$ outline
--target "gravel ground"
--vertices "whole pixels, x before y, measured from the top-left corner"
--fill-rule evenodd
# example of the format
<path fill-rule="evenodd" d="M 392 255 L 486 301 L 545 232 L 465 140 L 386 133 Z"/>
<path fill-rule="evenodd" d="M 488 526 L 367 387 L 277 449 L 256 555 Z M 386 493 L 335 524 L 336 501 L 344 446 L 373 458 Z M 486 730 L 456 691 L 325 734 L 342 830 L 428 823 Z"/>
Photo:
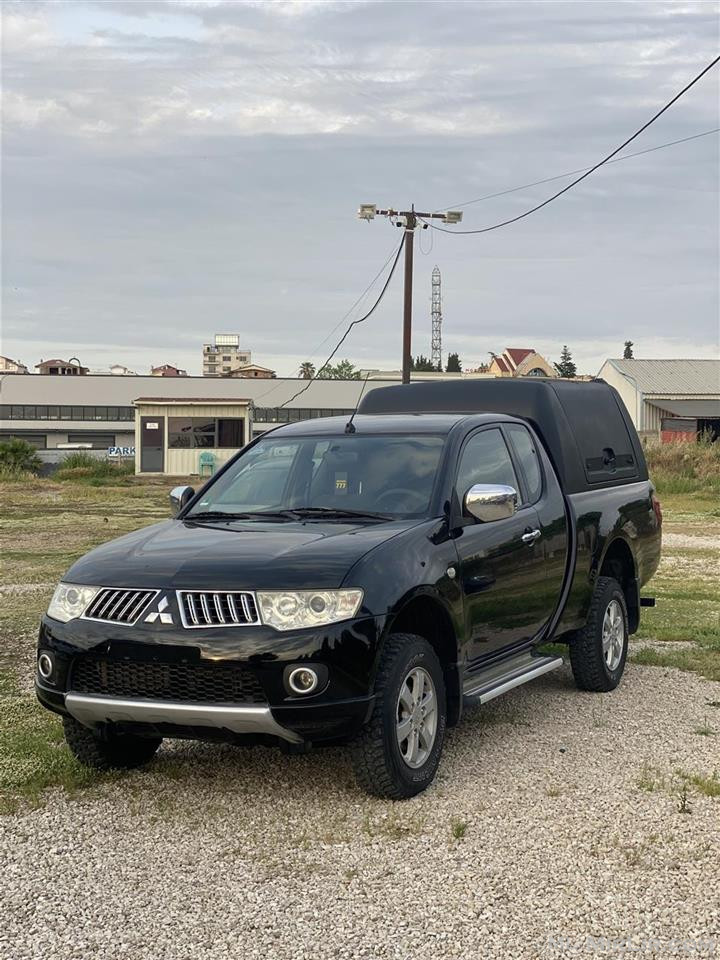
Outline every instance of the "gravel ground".
<path fill-rule="evenodd" d="M 292 759 L 271 751 L 176 743 L 165 746 L 152 768 L 102 785 L 73 799 L 54 793 L 41 809 L 1 820 L 0 954 L 5 958 L 163 960 L 331 958 L 522 958 L 586 956 L 720 956 L 720 801 L 688 788 L 689 812 L 679 813 L 682 777 L 677 773 L 708 776 L 720 768 L 720 735 L 700 735 L 699 727 L 720 729 L 720 687 L 693 675 L 630 665 L 621 689 L 603 696 L 578 693 L 566 667 L 467 715 L 461 727 L 450 732 L 438 782 L 423 795 L 401 805 L 372 800 L 357 792 L 339 748 Z"/>

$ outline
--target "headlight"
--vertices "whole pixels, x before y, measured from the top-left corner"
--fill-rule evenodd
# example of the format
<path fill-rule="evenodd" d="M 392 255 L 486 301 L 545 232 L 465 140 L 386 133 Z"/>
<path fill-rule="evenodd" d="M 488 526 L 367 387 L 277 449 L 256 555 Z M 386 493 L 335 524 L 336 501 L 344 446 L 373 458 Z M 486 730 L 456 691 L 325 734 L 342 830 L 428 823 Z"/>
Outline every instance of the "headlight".
<path fill-rule="evenodd" d="M 62 622 L 67 622 L 82 615 L 95 596 L 103 589 L 99 587 L 60 583 L 57 588 L 50 602 L 47 615 Z"/>
<path fill-rule="evenodd" d="M 325 625 L 354 617 L 362 603 L 363 591 L 359 589 L 344 589 L 324 591 L 287 591 L 258 592 L 257 595 L 262 621 L 278 630 L 285 631 Z"/>

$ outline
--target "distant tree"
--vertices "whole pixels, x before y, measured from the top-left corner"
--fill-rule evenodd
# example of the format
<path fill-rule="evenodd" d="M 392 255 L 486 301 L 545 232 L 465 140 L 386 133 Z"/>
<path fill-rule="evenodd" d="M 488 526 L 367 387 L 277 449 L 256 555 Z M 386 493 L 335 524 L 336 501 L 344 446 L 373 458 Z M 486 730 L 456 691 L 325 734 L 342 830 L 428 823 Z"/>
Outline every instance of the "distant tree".
<path fill-rule="evenodd" d="M 315 375 L 316 371 L 315 367 L 313 363 L 309 361 L 306 361 L 300 364 L 299 373 L 300 378 L 305 379 L 312 379 Z"/>
<path fill-rule="evenodd" d="M 438 368 L 434 365 L 430 359 L 421 354 L 415 358 L 411 358 L 410 367 L 411 371 L 426 372 L 438 372 Z"/>
<path fill-rule="evenodd" d="M 634 359 L 633 349 L 634 343 L 628 340 L 629 341 L 625 341 L 624 346 L 623 359 Z"/>
<path fill-rule="evenodd" d="M 572 355 L 567 345 L 564 345 L 561 352 L 559 363 L 555 363 L 554 365 L 559 375 L 566 378 L 574 378 L 577 372 L 575 363 L 572 358 Z"/>
<path fill-rule="evenodd" d="M 353 380 L 360 379 L 360 372 L 349 360 L 345 359 L 335 365 L 331 364 L 327 364 L 321 368 L 317 374 L 317 379 L 330 379 Z"/>
<path fill-rule="evenodd" d="M 462 365 L 458 353 L 449 353 L 448 356 L 446 368 L 446 372 L 452 372 L 457 373 L 462 372 Z"/>

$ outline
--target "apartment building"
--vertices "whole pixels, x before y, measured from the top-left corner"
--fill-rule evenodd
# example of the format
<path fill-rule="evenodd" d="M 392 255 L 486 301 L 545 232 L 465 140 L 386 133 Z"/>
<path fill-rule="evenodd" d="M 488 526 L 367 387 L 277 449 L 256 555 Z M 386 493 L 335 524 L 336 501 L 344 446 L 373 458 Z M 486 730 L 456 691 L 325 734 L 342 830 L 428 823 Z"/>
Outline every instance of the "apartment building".
<path fill-rule="evenodd" d="M 203 377 L 218 377 L 232 375 L 235 370 L 251 364 L 252 358 L 250 351 L 240 347 L 240 339 L 238 334 L 216 334 L 213 343 L 203 343 Z"/>

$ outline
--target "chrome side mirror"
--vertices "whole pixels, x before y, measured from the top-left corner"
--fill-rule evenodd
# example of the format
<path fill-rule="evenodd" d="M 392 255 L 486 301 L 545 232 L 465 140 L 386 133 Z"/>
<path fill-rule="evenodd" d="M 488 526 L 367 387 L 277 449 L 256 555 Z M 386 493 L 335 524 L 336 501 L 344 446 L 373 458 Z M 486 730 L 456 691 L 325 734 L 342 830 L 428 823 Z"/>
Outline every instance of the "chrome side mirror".
<path fill-rule="evenodd" d="M 172 489 L 169 495 L 170 499 L 172 516 L 176 517 L 187 504 L 194 495 L 195 491 L 193 487 L 185 485 L 186 486 L 178 486 Z"/>
<path fill-rule="evenodd" d="M 490 522 L 511 517 L 515 514 L 517 508 L 518 492 L 511 486 L 495 484 L 477 484 L 470 487 L 464 497 L 464 512 L 483 522 Z"/>

